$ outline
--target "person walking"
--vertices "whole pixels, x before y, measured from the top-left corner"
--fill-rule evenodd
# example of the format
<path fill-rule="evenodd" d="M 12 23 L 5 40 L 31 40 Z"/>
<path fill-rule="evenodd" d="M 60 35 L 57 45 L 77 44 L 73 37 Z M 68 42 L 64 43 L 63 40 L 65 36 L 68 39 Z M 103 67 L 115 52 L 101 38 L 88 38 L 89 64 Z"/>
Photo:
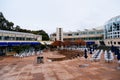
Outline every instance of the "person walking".
<path fill-rule="evenodd" d="M 84 52 L 84 56 L 86 60 L 88 56 L 87 54 L 87 50 L 85 48 Z"/>

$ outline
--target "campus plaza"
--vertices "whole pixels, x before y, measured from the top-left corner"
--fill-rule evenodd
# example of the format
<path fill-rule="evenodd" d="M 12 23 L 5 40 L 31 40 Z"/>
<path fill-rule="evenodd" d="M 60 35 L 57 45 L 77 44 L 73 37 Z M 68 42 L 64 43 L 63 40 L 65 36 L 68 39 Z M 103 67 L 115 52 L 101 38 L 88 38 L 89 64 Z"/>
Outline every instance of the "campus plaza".
<path fill-rule="evenodd" d="M 27 51 L 28 55 L 25 55 L 26 52 L 21 54 L 17 54 L 13 56 L 8 56 L 0 57 L 0 80 L 120 80 L 120 60 L 118 62 L 118 57 L 116 56 L 114 52 L 110 51 L 110 48 L 108 51 L 104 49 L 95 49 L 94 51 L 92 50 L 92 54 L 90 54 L 91 52 L 88 50 L 86 54 L 89 57 L 85 58 L 84 53 L 85 48 L 64 48 L 66 49 L 61 52 L 57 50 L 53 51 L 49 50 L 41 51 L 37 51 L 37 52 L 33 50 L 31 51 Z M 119 34 L 118 33 L 116 35 L 116 33 L 108 36 L 107 35 L 106 33 L 105 40 L 108 45 L 112 45 L 119 46 L 119 40 L 118 41 L 118 42 L 115 41 L 113 45 L 113 43 L 112 37 L 113 39 L 115 35 L 117 40 L 118 39 L 119 39 Z M 113 28 L 108 28 L 110 27 L 106 25 L 106 31 L 107 33 L 111 33 L 111 31 L 119 30 L 117 24 L 109 26 Z M 33 41 L 37 40 L 36 37 L 36 35 L 30 34 L 33 35 L 25 38 L 25 39 L 17 37 L 15 39 Z M 15 40 L 11 37 L 6 37 L 6 34 L 4 38 L 3 37 L 0 39 L 10 39 Z M 61 34 L 59 37 L 57 36 L 58 39 L 62 39 Z M 39 61 L 38 58 L 39 58 L 43 59 Z M 113 18 L 111 23 L 109 24 L 113 23 Z M 63 55 L 63 53 L 66 54 L 68 55 Z M 62 31 L 60 28 L 60 31 L 57 32 L 59 32 Z M 116 20 L 120 20 L 120 16 L 119 19 Z M 28 44 L 31 45 L 31 44 L 32 43 Z M 115 30 L 110 30 L 113 29 Z M 119 57 L 120 58 L 120 54 Z"/>
<path fill-rule="evenodd" d="M 0 80 L 120 80 L 120 71 L 117 66 L 118 66 L 118 61 L 114 55 L 115 54 L 111 55 L 114 57 L 111 62 L 106 62 L 105 56 L 104 55 L 105 51 L 101 50 L 94 50 L 93 54 L 90 54 L 88 50 L 87 54 L 88 52 L 88 58 L 86 59 L 85 60 L 84 56 L 77 56 L 76 55 L 70 56 L 72 57 L 64 60 L 54 61 L 50 60 L 56 58 L 64 57 L 63 55 L 59 54 L 59 52 L 55 50 L 55 51 L 46 50 L 44 51 L 39 53 L 35 55 L 27 56 L 29 57 L 21 57 L 23 58 L 16 56 L 12 56 L 0 57 Z M 43 63 L 37 63 L 37 59 L 38 55 L 39 57 L 42 56 L 43 58 Z M 97 60 L 97 58 L 98 57 L 94 58 L 95 54 L 99 55 L 100 57 L 101 58 Z M 79 52 L 80 50 L 80 55 L 81 55 L 81 53 L 84 49 L 82 48 L 78 48 Z M 71 52 L 72 54 L 72 51 Z"/>

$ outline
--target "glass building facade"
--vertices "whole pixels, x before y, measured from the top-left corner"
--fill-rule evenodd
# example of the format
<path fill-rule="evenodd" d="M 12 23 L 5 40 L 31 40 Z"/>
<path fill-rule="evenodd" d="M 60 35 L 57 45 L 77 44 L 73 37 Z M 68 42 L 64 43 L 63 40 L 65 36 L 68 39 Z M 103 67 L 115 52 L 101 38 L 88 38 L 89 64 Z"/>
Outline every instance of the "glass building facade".
<path fill-rule="evenodd" d="M 111 46 L 109 45 L 113 45 L 118 46 L 119 45 L 120 35 L 120 16 L 117 16 L 110 19 L 110 20 L 105 23 L 104 28 L 104 37 L 106 45 Z"/>

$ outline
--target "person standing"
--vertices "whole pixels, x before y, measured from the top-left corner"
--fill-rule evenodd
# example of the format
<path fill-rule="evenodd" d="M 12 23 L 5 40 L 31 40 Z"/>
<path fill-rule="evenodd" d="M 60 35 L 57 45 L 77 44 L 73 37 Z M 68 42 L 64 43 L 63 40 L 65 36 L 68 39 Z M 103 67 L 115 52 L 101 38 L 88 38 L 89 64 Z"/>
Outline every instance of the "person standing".
<path fill-rule="evenodd" d="M 120 53 L 118 48 L 118 50 L 117 53 L 118 51 L 117 55 L 118 65 L 118 69 L 120 69 Z"/>
<path fill-rule="evenodd" d="M 85 48 L 84 52 L 84 56 L 86 60 L 88 56 L 87 54 L 87 50 Z"/>
<path fill-rule="evenodd" d="M 115 52 L 115 48 L 112 44 L 111 49 L 112 50 L 110 51 Z"/>
<path fill-rule="evenodd" d="M 92 54 L 92 48 L 90 46 L 90 54 Z"/>

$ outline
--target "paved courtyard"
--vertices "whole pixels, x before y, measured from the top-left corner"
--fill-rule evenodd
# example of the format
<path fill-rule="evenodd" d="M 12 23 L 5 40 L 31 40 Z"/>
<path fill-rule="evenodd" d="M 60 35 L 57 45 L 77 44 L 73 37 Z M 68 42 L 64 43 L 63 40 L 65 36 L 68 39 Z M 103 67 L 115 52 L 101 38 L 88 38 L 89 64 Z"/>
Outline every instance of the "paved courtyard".
<path fill-rule="evenodd" d="M 77 58 L 69 60 L 59 61 L 50 62 L 47 58 L 49 56 L 53 56 L 55 55 L 51 54 L 56 52 L 50 52 L 48 51 L 43 53 L 44 59 L 44 64 L 37 64 L 36 59 L 37 56 L 26 57 L 21 59 L 21 58 L 10 57 L 6 57 L 2 60 L 0 60 L 0 80 L 120 80 L 120 70 L 117 69 L 117 60 L 116 60 L 112 63 L 105 63 L 104 59 L 102 54 L 102 58 L 100 62 L 92 62 L 88 59 L 89 60 L 85 60 L 84 57 Z"/>

